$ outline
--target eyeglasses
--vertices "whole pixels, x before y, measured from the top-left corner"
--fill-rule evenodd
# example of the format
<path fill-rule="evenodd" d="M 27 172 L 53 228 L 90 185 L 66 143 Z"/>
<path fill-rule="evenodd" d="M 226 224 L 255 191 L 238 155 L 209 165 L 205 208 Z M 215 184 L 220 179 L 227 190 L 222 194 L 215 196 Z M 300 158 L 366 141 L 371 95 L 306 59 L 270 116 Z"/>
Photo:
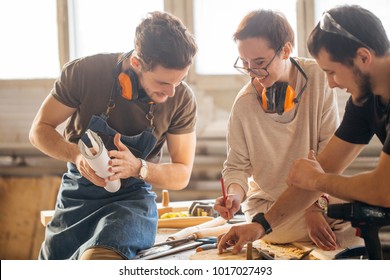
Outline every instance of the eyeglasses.
<path fill-rule="evenodd" d="M 352 34 L 345 29 L 338 23 L 335 20 L 328 12 L 325 12 L 322 16 L 321 20 L 320 21 L 320 29 L 324 31 L 342 36 L 352 40 L 363 45 L 365 47 L 369 49 L 372 49 L 369 47 L 364 43 Z"/>
<path fill-rule="evenodd" d="M 276 50 L 275 54 L 266 66 L 262 68 L 250 68 L 239 65 L 239 63 L 243 63 L 239 56 L 234 64 L 234 68 L 238 70 L 241 73 L 246 75 L 250 75 L 251 71 L 254 75 L 261 77 L 266 77 L 270 75 L 268 71 L 268 68 L 271 64 L 275 58 L 279 53 L 282 49 L 282 46 Z"/>

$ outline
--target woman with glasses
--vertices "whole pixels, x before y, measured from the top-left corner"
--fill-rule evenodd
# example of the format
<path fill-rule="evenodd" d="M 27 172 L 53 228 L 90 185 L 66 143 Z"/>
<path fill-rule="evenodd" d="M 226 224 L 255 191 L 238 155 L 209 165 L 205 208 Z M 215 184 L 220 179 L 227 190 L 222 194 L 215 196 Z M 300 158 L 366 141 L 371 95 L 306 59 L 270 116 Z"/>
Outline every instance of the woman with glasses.
<path fill-rule="evenodd" d="M 334 198 L 329 197 L 326 193 L 318 195 L 318 203 L 314 202 L 311 206 L 296 213 L 284 224 L 272 230 L 263 214 L 269 210 L 287 188 L 286 180 L 290 166 L 295 159 L 305 156 L 310 148 L 319 153 L 327 143 L 339 124 L 336 96 L 335 92 L 327 86 L 326 77 L 314 60 L 291 56 L 294 45 L 294 33 L 285 16 L 278 12 L 269 10 L 255 10 L 244 17 L 233 36 L 237 44 L 239 55 L 233 66 L 242 73 L 249 76 L 249 81 L 238 94 L 234 103 L 229 120 L 227 134 L 228 152 L 222 173 L 228 195 L 226 201 L 221 197 L 217 198 L 215 208 L 225 219 L 232 218 L 244 200 L 242 207 L 248 222 L 252 221 L 261 224 L 267 234 L 263 240 L 275 243 L 283 243 L 312 240 L 320 249 L 333 250 L 340 246 L 346 246 L 355 243 L 354 231 L 347 223 L 328 219 L 322 212 L 329 201 L 334 202 Z M 302 197 L 290 197 L 294 201 L 299 201 Z"/>

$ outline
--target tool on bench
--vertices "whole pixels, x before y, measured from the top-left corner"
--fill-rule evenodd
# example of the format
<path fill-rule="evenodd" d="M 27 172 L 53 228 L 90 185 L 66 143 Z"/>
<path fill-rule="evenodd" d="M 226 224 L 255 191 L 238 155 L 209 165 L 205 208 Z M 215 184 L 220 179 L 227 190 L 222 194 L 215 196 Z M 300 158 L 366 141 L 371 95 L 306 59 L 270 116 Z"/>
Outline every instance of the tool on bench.
<path fill-rule="evenodd" d="M 190 240 L 183 242 L 183 240 L 175 240 L 156 244 L 150 249 L 140 251 L 135 259 L 142 260 L 147 260 L 156 259 L 162 257 L 180 252 L 196 248 L 203 245 L 210 244 L 216 244 L 216 238 L 200 238 L 192 241 Z"/>
<path fill-rule="evenodd" d="M 217 237 L 222 234 L 226 233 L 230 228 L 233 224 L 227 224 L 227 221 L 221 217 L 217 217 L 217 218 L 201 224 L 194 226 L 186 228 L 169 236 L 167 241 L 172 240 L 176 240 L 186 238 L 190 238 L 194 239 L 208 237 Z"/>
<path fill-rule="evenodd" d="M 262 248 L 256 248 L 262 260 L 275 260 L 275 257 L 271 255 L 271 253 L 269 251 L 261 249 Z"/>
<path fill-rule="evenodd" d="M 357 229 L 357 235 L 364 239 L 365 247 L 368 259 L 375 260 L 383 259 L 383 254 L 379 236 L 379 229 L 384 226 L 390 225 L 390 208 L 386 208 L 367 204 L 360 202 L 352 202 L 354 203 L 331 204 L 327 207 L 326 214 L 331 218 L 340 219 L 350 221 L 352 226 Z M 339 253 L 338 258 L 342 258 L 343 254 Z M 354 249 L 356 252 L 361 253 L 358 249 Z M 350 255 L 346 250 L 345 255 Z"/>
<path fill-rule="evenodd" d="M 169 194 L 168 190 L 162 190 L 162 198 L 161 207 L 159 204 L 158 210 L 158 214 L 159 218 L 158 223 L 158 228 L 184 228 L 197 225 L 211 220 L 214 218 L 211 216 L 190 216 L 189 210 L 189 206 L 184 206 L 178 207 L 170 206 L 169 199 Z M 170 218 L 165 218 L 166 215 Z M 168 216 L 173 215 L 170 217 Z"/>
<path fill-rule="evenodd" d="M 196 248 L 196 252 L 206 251 L 207 250 L 216 249 L 220 240 L 221 236 L 220 234 L 218 237 L 210 237 L 208 238 L 210 242 L 199 246 L 199 247 Z"/>
<path fill-rule="evenodd" d="M 204 202 L 194 201 L 191 205 L 189 209 L 189 214 L 192 216 L 207 216 L 216 217 L 217 215 L 217 214 L 214 209 L 214 205 L 211 203 Z"/>
<path fill-rule="evenodd" d="M 219 243 L 214 242 L 216 243 L 205 244 L 201 245 L 196 248 L 196 252 L 206 251 L 207 250 L 216 249 L 218 244 Z"/>
<path fill-rule="evenodd" d="M 159 250 L 153 250 L 149 249 L 142 251 L 140 251 L 134 259 L 137 260 L 150 260 L 159 258 L 173 254 L 196 248 L 197 247 L 202 244 L 204 244 L 201 242 L 190 242 L 192 243 L 188 243 L 180 245 L 176 247 L 167 248 L 163 248 L 163 247 Z"/>
<path fill-rule="evenodd" d="M 147 259 L 154 259 L 199 247 L 200 245 L 216 243 L 216 238 L 220 235 L 227 232 L 232 225 L 226 224 L 226 220 L 221 217 L 219 217 L 212 220 L 199 225 L 186 228 L 168 237 L 167 241 L 155 244 L 152 248 L 141 251 L 137 254 L 136 259 L 146 260 Z"/>

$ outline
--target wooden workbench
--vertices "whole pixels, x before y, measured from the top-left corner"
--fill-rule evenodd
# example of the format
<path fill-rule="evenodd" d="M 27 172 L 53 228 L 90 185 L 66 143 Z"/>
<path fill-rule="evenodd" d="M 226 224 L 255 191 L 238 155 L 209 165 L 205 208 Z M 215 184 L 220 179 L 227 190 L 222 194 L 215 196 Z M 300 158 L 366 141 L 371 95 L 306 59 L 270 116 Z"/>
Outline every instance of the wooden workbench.
<path fill-rule="evenodd" d="M 181 230 L 181 228 L 158 228 L 156 239 L 155 243 L 160 243 L 166 241 L 169 236 Z M 195 252 L 195 248 L 190 250 L 171 255 L 164 257 L 158 259 L 162 260 L 172 259 L 183 260 L 188 260 Z M 41 225 L 46 226 L 50 222 L 54 213 L 54 210 L 42 210 L 40 213 Z M 181 201 L 169 203 L 169 207 L 174 207 L 178 209 L 185 208 L 189 208 L 193 201 Z M 199 200 L 199 202 L 203 202 L 208 203 L 215 201 L 213 200 Z M 159 209 L 163 208 L 162 203 L 156 203 Z M 203 218 L 208 218 L 207 216 Z"/>
<path fill-rule="evenodd" d="M 312 244 L 298 243 L 290 244 L 290 247 L 283 245 L 272 245 L 261 242 L 255 242 L 256 246 L 266 250 L 278 252 L 279 256 L 274 259 L 288 259 L 293 256 L 295 250 L 302 252 L 314 248 L 314 250 L 311 254 L 314 258 L 310 259 L 333 259 L 334 255 L 342 250 L 332 251 L 323 251 L 317 248 Z M 159 258 L 159 260 L 185 260 L 202 258 L 202 254 L 196 254 L 196 249 L 191 249 L 189 250 Z M 158 228 L 156 239 L 155 243 L 160 243 L 166 241 L 169 236 L 181 230 L 181 228 Z M 217 254 L 216 249 L 205 254 L 205 257 L 212 259 L 245 259 L 245 252 L 237 256 L 228 253 L 222 256 L 222 258 Z M 54 211 L 41 211 L 41 221 L 44 226 L 50 221 Z M 178 202 L 170 203 L 170 206 L 179 207 L 190 207 L 192 203 L 191 201 Z M 288 250 L 292 251 L 290 257 L 285 257 L 286 254 L 289 254 Z M 238 220 L 243 221 L 244 217 L 243 216 Z M 161 207 L 161 203 L 158 203 L 158 207 Z M 209 200 L 202 202 L 210 202 Z"/>

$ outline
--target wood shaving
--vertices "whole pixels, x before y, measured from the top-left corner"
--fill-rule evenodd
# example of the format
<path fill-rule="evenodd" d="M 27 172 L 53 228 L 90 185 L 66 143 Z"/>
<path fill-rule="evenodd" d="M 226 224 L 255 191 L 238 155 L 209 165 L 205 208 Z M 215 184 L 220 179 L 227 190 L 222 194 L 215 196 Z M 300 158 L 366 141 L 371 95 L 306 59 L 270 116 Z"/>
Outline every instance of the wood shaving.
<path fill-rule="evenodd" d="M 270 254 L 274 256 L 275 260 L 281 260 L 298 259 L 307 251 L 297 247 L 292 244 L 274 244 L 268 243 L 262 240 L 258 240 L 253 243 L 253 247 L 264 251 L 268 251 Z M 318 258 L 314 257 L 311 253 L 309 256 L 304 259 L 311 260 L 318 260 Z"/>

